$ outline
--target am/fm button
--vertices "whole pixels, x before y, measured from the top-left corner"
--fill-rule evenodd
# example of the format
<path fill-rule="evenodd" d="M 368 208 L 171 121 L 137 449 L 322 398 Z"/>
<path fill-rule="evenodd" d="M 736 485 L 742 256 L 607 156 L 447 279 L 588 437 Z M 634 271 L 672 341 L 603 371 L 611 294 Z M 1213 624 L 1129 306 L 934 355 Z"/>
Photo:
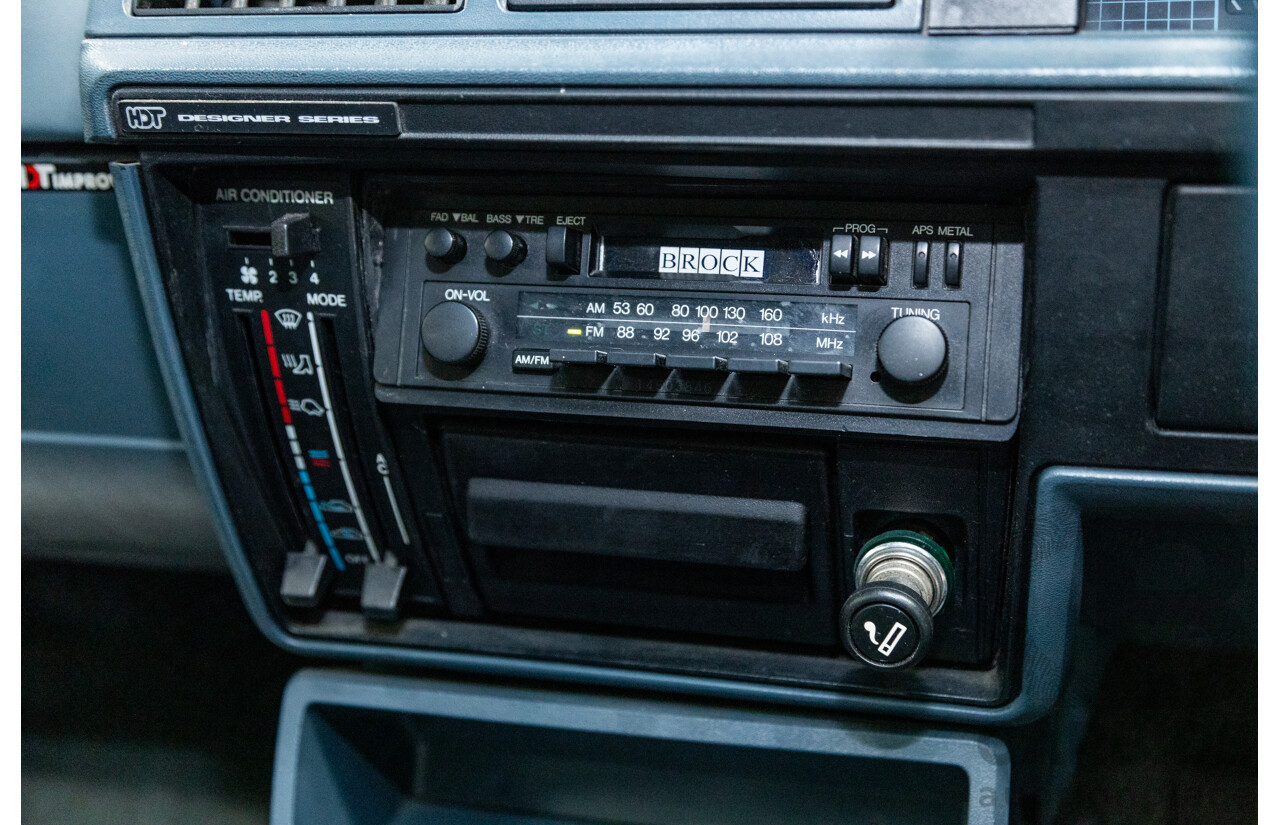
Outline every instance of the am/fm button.
<path fill-rule="evenodd" d="M 515 349 L 512 354 L 512 368 L 513 372 L 538 373 L 551 373 L 555 371 L 557 365 L 551 359 L 549 350 L 543 349 Z"/>

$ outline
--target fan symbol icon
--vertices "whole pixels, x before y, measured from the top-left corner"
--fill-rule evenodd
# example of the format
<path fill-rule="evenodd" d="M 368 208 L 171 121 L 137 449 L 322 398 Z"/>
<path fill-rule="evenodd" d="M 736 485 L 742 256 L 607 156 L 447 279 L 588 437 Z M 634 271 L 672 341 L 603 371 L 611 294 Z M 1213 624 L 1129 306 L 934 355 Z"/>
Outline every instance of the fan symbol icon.
<path fill-rule="evenodd" d="M 244 265 L 240 267 L 241 282 L 250 285 L 256 285 L 258 282 L 258 271 L 255 267 L 248 265 Z"/>

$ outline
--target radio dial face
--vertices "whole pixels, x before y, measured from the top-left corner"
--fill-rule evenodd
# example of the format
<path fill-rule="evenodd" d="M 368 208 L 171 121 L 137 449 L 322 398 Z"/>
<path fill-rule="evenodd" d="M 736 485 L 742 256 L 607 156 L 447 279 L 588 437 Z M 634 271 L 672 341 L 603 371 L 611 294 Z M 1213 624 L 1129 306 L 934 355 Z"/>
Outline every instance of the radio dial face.
<path fill-rule="evenodd" d="M 474 365 L 482 359 L 490 337 L 489 323 L 481 312 L 459 301 L 444 301 L 432 307 L 423 318 L 420 334 L 423 347 L 432 359 L 443 364 L 463 366 Z"/>

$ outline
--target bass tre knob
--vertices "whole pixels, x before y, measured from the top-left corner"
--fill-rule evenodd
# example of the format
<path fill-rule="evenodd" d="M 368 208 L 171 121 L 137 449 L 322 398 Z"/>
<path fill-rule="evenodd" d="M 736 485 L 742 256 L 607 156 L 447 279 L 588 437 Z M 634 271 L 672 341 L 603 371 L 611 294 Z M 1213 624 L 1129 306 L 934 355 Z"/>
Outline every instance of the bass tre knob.
<path fill-rule="evenodd" d="M 483 314 L 466 304 L 456 301 L 445 301 L 432 307 L 423 318 L 420 331 L 421 342 L 426 352 L 434 361 L 448 365 L 469 366 L 479 362 L 490 340 L 490 327 Z"/>
<path fill-rule="evenodd" d="M 488 235 L 485 241 L 484 248 L 487 259 L 506 267 L 514 267 L 523 261 L 527 253 L 527 246 L 522 236 L 503 230 L 495 230 Z"/>

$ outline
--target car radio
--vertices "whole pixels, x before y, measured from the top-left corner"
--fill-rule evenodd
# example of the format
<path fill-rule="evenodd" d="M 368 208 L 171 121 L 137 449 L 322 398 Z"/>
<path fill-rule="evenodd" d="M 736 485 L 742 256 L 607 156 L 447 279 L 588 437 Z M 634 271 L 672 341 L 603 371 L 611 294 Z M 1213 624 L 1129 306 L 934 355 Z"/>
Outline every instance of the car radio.
<path fill-rule="evenodd" d="M 353 643 L 392 657 L 428 651 L 565 661 L 858 692 L 868 690 L 978 704 L 997 703 L 1008 689 L 998 621 L 1005 586 L 1011 438 L 1018 416 L 1022 281 L 1021 215 L 1014 206 L 864 202 L 838 196 L 803 198 L 784 186 L 595 179 L 557 180 L 219 165 L 169 159 L 145 167 L 157 254 L 191 385 L 249 572 L 275 624 L 292 640 Z M 903 668 L 914 668 L 909 681 L 885 682 Z"/>
<path fill-rule="evenodd" d="M 902 210 L 878 205 L 670 200 L 470 196 L 431 186 L 389 182 L 383 199 L 398 206 L 386 217 L 375 374 L 382 385 L 447 391 L 622 399 L 697 407 L 745 407 L 1006 424 L 1015 418 L 1022 249 L 1007 214 L 973 209 L 921 209 L 904 221 Z"/>

